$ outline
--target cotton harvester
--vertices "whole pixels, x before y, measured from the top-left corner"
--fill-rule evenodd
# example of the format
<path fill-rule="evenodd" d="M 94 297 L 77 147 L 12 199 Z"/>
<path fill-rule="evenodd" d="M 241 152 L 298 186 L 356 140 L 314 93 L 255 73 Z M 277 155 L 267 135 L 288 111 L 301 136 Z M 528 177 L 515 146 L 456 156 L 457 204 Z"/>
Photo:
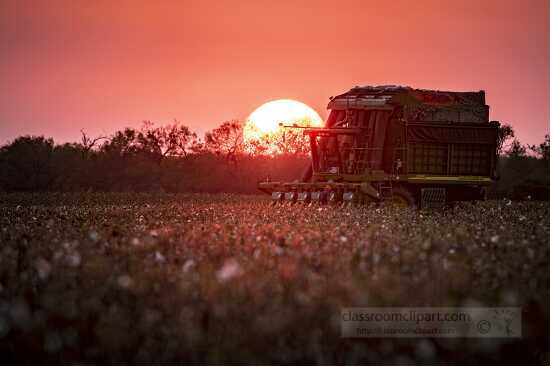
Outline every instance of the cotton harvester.
<path fill-rule="evenodd" d="M 260 182 L 258 189 L 271 195 L 274 202 L 309 203 L 346 203 L 388 202 L 395 205 L 428 207 L 439 206 L 452 201 L 485 199 L 487 189 L 496 178 L 498 122 L 489 120 L 489 108 L 485 103 L 485 92 L 454 92 L 416 89 L 398 86 L 366 86 L 354 88 L 343 94 L 331 98 L 327 108 L 330 112 L 323 128 L 303 127 L 303 133 L 309 136 L 311 152 L 311 163 L 300 182 Z M 301 126 L 287 126 L 297 128 Z"/>

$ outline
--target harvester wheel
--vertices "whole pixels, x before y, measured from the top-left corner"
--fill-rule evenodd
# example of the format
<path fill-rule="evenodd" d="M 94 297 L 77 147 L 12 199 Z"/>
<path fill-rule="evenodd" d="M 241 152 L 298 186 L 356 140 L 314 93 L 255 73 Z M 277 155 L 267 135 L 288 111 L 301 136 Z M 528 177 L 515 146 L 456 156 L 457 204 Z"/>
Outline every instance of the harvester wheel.
<path fill-rule="evenodd" d="M 362 194 L 360 202 L 363 205 L 367 206 L 372 204 L 376 204 L 379 202 L 370 196 L 365 194 Z"/>
<path fill-rule="evenodd" d="M 395 187 L 392 191 L 392 197 L 388 199 L 390 205 L 397 207 L 415 207 L 415 200 L 413 196 L 410 191 L 402 187 Z"/>

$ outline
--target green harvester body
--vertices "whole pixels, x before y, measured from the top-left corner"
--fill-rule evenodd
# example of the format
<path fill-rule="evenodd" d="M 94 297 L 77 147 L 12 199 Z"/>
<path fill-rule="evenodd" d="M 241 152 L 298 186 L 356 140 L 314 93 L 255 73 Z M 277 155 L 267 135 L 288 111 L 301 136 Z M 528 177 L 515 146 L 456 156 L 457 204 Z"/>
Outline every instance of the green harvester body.
<path fill-rule="evenodd" d="M 416 205 L 424 207 L 441 206 L 447 202 L 485 199 L 487 189 L 496 178 L 498 122 L 489 120 L 489 108 L 485 103 L 485 92 L 454 92 L 418 89 L 396 86 L 354 87 L 346 93 L 331 98 L 327 108 L 331 111 L 323 128 L 303 128 L 303 133 L 309 136 L 311 152 L 311 163 L 301 180 L 294 182 L 260 182 L 258 188 L 262 191 L 271 195 L 275 202 L 300 202 L 325 201 L 358 203 L 388 201 L 405 205 Z"/>

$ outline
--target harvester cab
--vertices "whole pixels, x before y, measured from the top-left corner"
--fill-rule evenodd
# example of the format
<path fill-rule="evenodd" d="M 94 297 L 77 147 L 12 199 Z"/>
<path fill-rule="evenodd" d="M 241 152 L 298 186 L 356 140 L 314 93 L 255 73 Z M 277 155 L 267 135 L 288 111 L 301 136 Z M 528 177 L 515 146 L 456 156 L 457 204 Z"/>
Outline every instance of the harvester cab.
<path fill-rule="evenodd" d="M 304 131 L 305 134 L 309 135 L 312 161 L 312 167 L 313 173 L 317 179 L 322 180 L 321 177 L 324 176 L 333 180 L 341 180 L 341 174 L 357 174 L 361 172 L 361 166 L 365 166 L 367 157 L 365 153 L 366 149 L 361 147 L 360 143 L 362 135 L 362 131 L 357 128 L 311 128 Z"/>

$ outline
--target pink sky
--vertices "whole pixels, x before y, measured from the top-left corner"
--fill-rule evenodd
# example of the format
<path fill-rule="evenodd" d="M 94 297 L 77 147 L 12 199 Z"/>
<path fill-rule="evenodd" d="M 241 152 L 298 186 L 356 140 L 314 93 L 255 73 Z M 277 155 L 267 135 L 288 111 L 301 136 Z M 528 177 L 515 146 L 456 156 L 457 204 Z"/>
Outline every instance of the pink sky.
<path fill-rule="evenodd" d="M 45 134 L 60 142 L 78 140 L 81 128 L 93 135 L 108 134 L 126 126 L 140 126 L 143 119 L 162 124 L 177 119 L 201 133 L 229 119 L 243 119 L 262 102 L 282 98 L 296 99 L 313 107 L 325 118 L 327 98 L 361 84 L 397 84 L 446 90 L 486 90 L 492 119 L 512 123 L 522 143 L 539 143 L 550 130 L 547 95 L 550 90 L 549 56 L 550 3 L 546 1 L 346 1 L 272 1 L 252 0 L 230 1 L 171 1 L 1 0 L 0 5 L 0 143 L 22 134 Z"/>

